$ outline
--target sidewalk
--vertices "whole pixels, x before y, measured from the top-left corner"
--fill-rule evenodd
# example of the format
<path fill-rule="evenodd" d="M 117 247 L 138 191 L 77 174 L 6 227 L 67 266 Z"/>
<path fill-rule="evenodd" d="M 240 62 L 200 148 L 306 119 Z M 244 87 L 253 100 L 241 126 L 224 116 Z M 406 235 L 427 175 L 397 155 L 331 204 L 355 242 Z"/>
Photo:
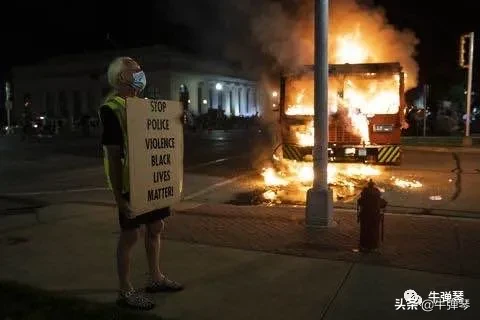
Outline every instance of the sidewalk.
<path fill-rule="evenodd" d="M 422 146 L 402 145 L 402 149 L 408 151 L 421 151 L 430 152 L 453 153 L 480 153 L 480 146 L 474 147 L 449 146 L 439 147 L 441 146 Z"/>
<path fill-rule="evenodd" d="M 382 255 L 363 256 L 350 251 L 357 246 L 358 227 L 351 212 L 336 211 L 337 227 L 326 230 L 307 230 L 303 224 L 303 208 L 244 207 L 183 203 L 168 223 L 163 255 L 163 268 L 169 275 L 184 282 L 187 288 L 183 293 L 156 296 L 157 308 L 151 312 L 169 319 L 364 319 L 372 318 L 399 319 L 476 319 L 480 313 L 477 301 L 480 301 L 480 221 L 476 220 L 388 215 L 385 220 L 385 243 Z M 115 297 L 116 281 L 114 255 L 117 232 L 115 209 L 110 207 L 79 204 L 59 205 L 38 209 L 36 215 L 0 216 L 0 280 L 14 280 L 47 289 L 102 302 L 111 302 Z M 467 310 L 425 312 L 421 311 L 395 311 L 395 299 L 401 299 L 406 289 L 413 289 L 424 298 L 431 291 L 463 290 L 471 305 Z M 133 276 L 135 284 L 141 285 L 145 279 L 146 264 L 141 240 L 135 250 Z"/>

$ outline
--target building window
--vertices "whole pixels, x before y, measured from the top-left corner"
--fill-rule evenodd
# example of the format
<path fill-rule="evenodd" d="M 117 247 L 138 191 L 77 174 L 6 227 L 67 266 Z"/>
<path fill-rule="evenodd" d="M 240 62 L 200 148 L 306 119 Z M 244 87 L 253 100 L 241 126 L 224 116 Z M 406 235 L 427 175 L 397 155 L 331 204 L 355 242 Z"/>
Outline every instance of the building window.
<path fill-rule="evenodd" d="M 197 91 L 197 104 L 198 114 L 201 114 L 202 112 L 202 108 L 203 96 L 202 87 L 200 86 L 198 86 Z"/>

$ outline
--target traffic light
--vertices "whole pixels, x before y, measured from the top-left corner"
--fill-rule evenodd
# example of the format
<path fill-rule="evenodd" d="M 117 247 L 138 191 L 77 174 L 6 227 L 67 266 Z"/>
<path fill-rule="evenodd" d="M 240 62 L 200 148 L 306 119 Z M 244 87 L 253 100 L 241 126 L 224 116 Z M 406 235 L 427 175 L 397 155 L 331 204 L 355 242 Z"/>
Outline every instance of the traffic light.
<path fill-rule="evenodd" d="M 460 41 L 460 54 L 459 65 L 463 68 L 468 68 L 470 63 L 470 61 L 466 62 L 466 60 L 470 60 L 470 58 L 466 59 L 465 60 L 465 56 L 468 51 L 472 45 L 471 37 L 473 36 L 471 32 L 470 34 L 465 34 L 461 36 Z M 467 42 L 468 39 L 468 44 Z"/>
<path fill-rule="evenodd" d="M 466 35 L 462 35 L 460 41 L 460 56 L 459 63 L 460 67 L 464 68 L 468 67 L 465 63 L 465 55 Z"/>

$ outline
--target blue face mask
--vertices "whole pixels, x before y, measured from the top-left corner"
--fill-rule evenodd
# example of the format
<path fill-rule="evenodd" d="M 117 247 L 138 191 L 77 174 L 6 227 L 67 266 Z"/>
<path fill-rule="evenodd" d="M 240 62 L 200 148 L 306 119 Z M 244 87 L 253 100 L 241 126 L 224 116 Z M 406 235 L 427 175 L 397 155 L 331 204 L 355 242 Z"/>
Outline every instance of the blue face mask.
<path fill-rule="evenodd" d="M 141 90 L 140 91 L 144 89 L 146 85 L 146 77 L 144 72 L 142 71 L 140 71 L 133 74 L 133 81 L 131 85 L 133 88 L 137 89 Z"/>

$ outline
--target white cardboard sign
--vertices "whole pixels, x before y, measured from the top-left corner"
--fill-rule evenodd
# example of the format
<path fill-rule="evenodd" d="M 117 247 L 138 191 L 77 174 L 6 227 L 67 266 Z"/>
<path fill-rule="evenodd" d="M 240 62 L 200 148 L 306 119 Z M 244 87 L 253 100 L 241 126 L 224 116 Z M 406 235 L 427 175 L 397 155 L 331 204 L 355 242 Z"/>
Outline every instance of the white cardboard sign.
<path fill-rule="evenodd" d="M 183 109 L 180 102 L 175 101 L 155 100 L 135 98 L 128 98 L 126 102 L 127 118 L 128 146 L 130 181 L 130 202 L 134 214 L 138 215 L 169 206 L 180 201 L 183 189 L 183 160 L 184 152 L 183 129 L 181 118 Z"/>

